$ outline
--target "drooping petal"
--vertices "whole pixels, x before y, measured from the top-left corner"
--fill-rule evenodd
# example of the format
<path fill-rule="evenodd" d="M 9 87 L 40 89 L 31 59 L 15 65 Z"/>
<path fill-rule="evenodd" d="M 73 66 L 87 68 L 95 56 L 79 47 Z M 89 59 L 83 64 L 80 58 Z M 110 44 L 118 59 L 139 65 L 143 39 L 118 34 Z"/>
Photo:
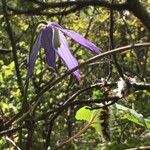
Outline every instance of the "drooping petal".
<path fill-rule="evenodd" d="M 99 48 L 91 42 L 83 37 L 83 36 L 71 30 L 68 30 L 64 29 L 58 24 L 54 22 L 50 24 L 52 25 L 51 26 L 55 28 L 56 28 L 61 31 L 65 34 L 70 37 L 76 42 L 83 46 L 84 47 L 88 49 L 93 53 L 96 54 L 100 54 L 101 52 L 100 48 Z"/>
<path fill-rule="evenodd" d="M 62 29 L 64 30 L 61 29 L 63 33 L 64 33 L 68 36 L 72 38 L 74 41 L 78 43 L 84 47 L 88 49 L 93 53 L 96 54 L 100 54 L 101 52 L 99 48 L 97 47 L 92 43 L 86 39 L 81 35 L 71 30 L 66 30 Z"/>
<path fill-rule="evenodd" d="M 65 37 L 61 31 L 59 31 L 60 41 L 61 44 L 60 47 L 57 52 L 59 56 L 60 56 L 64 63 L 70 71 L 72 69 L 77 66 L 78 66 L 78 63 L 76 59 L 72 54 L 69 49 L 69 47 L 67 41 Z M 79 70 L 77 70 L 73 72 L 73 75 L 78 79 L 76 80 L 80 80 L 80 74 Z"/>
<path fill-rule="evenodd" d="M 42 32 L 40 32 L 34 44 L 30 55 L 29 58 L 28 68 L 27 75 L 26 79 L 28 80 L 31 76 L 33 72 L 35 63 L 35 61 L 39 48 L 40 50 L 41 44 L 41 40 Z"/>
<path fill-rule="evenodd" d="M 54 46 L 53 37 L 53 30 L 50 26 L 46 26 L 42 29 L 41 44 L 45 51 L 46 57 L 46 61 L 50 67 L 51 66 L 55 71 L 56 67 L 56 54 Z"/>

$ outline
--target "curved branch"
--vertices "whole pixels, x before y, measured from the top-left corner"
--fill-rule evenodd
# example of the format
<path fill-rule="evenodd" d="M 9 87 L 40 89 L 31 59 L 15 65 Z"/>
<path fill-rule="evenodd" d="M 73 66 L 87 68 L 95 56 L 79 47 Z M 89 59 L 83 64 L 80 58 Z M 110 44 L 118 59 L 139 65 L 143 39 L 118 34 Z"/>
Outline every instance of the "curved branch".
<path fill-rule="evenodd" d="M 30 108 L 27 112 L 23 112 L 23 111 L 20 112 L 14 117 L 5 124 L 8 125 L 14 122 L 14 124 L 19 121 L 22 120 L 31 112 L 42 102 L 43 102 L 43 99 L 40 99 L 44 93 L 48 91 L 53 89 L 55 86 L 57 84 L 67 77 L 68 76 L 73 72 L 78 69 L 87 65 L 99 59 L 101 59 L 110 55 L 123 52 L 126 51 L 133 50 L 135 48 L 140 48 L 136 50 L 140 50 L 141 47 L 146 47 L 150 46 L 150 43 L 143 43 L 141 44 L 142 43 L 138 44 L 130 45 L 114 49 L 110 51 L 108 51 L 93 57 L 82 63 L 78 66 L 69 71 L 57 79 L 53 82 L 51 84 L 51 82 L 49 83 L 44 87 L 43 88 L 32 100 L 31 102 L 32 104 Z M 16 120 L 17 119 L 19 120 Z"/>
<path fill-rule="evenodd" d="M 52 13 L 45 12 L 44 10 L 49 9 L 62 8 L 71 7 L 75 7 L 76 9 L 75 8 L 74 12 L 72 8 L 65 12 L 64 10 L 63 15 L 75 12 L 76 10 L 80 10 L 85 7 L 90 6 L 95 6 L 104 7 L 112 10 L 116 10 L 120 11 L 127 10 L 133 13 L 143 24 L 149 31 L 150 33 L 150 16 L 146 9 L 145 9 L 139 1 L 140 0 L 128 0 L 124 3 L 120 4 L 114 3 L 113 4 L 106 1 L 95 1 L 91 0 L 85 1 L 78 1 L 60 2 L 53 2 L 47 3 L 41 2 L 37 0 L 31 0 L 29 1 L 38 4 L 39 6 L 38 8 L 34 8 L 27 10 L 26 11 L 10 7 L 8 7 L 8 10 L 13 12 L 14 14 L 18 14 L 35 15 L 41 15 L 52 16 L 50 17 L 57 15 L 61 15 L 62 12 Z"/>
<path fill-rule="evenodd" d="M 90 0 L 86 1 L 76 1 L 62 2 L 58 2 L 44 3 L 40 2 L 41 6 L 37 8 L 35 8 L 28 10 L 25 11 L 8 7 L 9 10 L 14 12 L 16 14 L 33 14 L 33 13 L 35 14 L 39 12 L 40 11 L 41 11 L 52 8 L 54 9 L 55 8 L 62 8 L 74 6 L 79 6 L 77 7 L 81 8 L 89 6 L 99 6 L 104 7 L 115 10 L 123 10 L 127 9 L 127 7 L 126 3 L 120 4 L 112 4 L 108 2 L 104 1 L 97 1 Z"/>
<path fill-rule="evenodd" d="M 43 115 L 35 120 L 38 121 L 39 121 L 46 118 L 44 117 L 51 114 L 55 114 L 54 115 L 51 120 L 49 124 L 51 124 L 50 128 L 51 128 L 52 131 L 52 125 L 55 119 L 65 110 L 69 107 L 71 106 L 80 105 L 78 106 L 84 105 L 88 105 L 96 103 L 102 103 L 107 102 L 108 104 L 104 106 L 109 106 L 113 104 L 119 100 L 120 99 L 121 99 L 120 97 L 116 96 L 109 97 L 100 99 L 89 99 L 91 100 L 84 99 L 73 101 L 76 97 L 77 96 L 83 92 L 90 89 L 97 87 L 99 87 L 103 85 L 102 83 L 99 83 L 92 85 L 81 90 L 80 90 L 72 95 L 65 103 L 58 108 L 49 112 L 48 112 L 44 115 Z M 135 91 L 142 90 L 146 90 L 150 91 L 150 84 L 136 83 L 132 84 L 132 85 L 135 89 Z M 27 128 L 26 127 L 24 124 L 22 127 L 10 129 L 5 130 L 0 132 L 0 136 L 1 136 L 14 133 L 23 128 Z M 110 83 L 109 85 L 109 83 L 105 86 L 111 86 L 109 87 L 115 86 L 118 84 L 116 83 Z M 30 111 L 27 111 L 29 112 L 26 112 L 27 115 Z M 22 117 L 21 119 L 23 119 Z M 5 125 L 7 125 L 6 123 Z"/>
<path fill-rule="evenodd" d="M 36 96 L 35 97 L 32 101 L 32 103 L 36 102 L 35 104 L 36 106 L 41 96 L 47 91 L 51 89 L 57 84 L 69 75 L 76 70 L 85 66 L 99 59 L 101 59 L 107 56 L 112 55 L 118 53 L 120 53 L 126 51 L 133 50 L 135 48 L 145 47 L 150 46 L 150 43 L 142 43 L 144 44 L 140 44 L 130 45 L 114 49 L 110 51 L 108 51 L 93 57 L 82 63 L 78 66 L 69 71 L 63 75 L 59 78 L 57 79 L 52 83 L 47 84 L 41 91 L 42 92 L 38 92 L 40 93 Z"/>
<path fill-rule="evenodd" d="M 143 7 L 139 1 L 140 0 L 127 0 L 127 6 L 128 10 L 134 14 L 142 23 L 149 31 L 150 33 L 150 13 L 148 13 L 144 7 Z"/>

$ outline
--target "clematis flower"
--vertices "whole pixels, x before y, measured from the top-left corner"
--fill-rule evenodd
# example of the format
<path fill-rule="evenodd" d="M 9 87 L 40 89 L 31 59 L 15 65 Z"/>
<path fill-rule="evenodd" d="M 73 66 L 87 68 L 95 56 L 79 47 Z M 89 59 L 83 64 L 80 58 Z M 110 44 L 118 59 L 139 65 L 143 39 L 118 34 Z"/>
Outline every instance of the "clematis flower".
<path fill-rule="evenodd" d="M 33 46 L 33 47 L 29 60 L 27 76 L 27 80 L 30 78 L 33 72 L 36 57 L 40 48 L 44 48 L 46 57 L 46 60 L 47 64 L 55 70 L 56 70 L 56 56 L 59 56 L 62 60 L 67 68 L 70 70 L 77 66 L 78 66 L 78 62 L 74 56 L 72 54 L 69 49 L 69 46 L 65 37 L 65 35 L 70 37 L 71 38 L 77 43 L 88 49 L 93 53 L 96 54 L 96 55 L 101 53 L 101 50 L 92 43 L 79 34 L 71 30 L 64 29 L 57 23 L 53 22 L 46 25 L 41 29 L 37 38 Z M 80 74 L 79 69 L 71 73 L 77 78 L 75 79 L 80 80 Z"/>

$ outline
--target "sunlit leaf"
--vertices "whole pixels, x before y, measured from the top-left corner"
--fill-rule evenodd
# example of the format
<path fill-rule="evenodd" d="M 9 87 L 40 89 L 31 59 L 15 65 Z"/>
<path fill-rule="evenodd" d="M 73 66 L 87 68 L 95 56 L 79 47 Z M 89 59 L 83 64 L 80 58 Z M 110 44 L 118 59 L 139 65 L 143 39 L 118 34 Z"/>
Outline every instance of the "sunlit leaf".
<path fill-rule="evenodd" d="M 142 114 L 137 113 L 134 109 L 131 109 L 122 105 L 115 103 L 117 104 L 115 104 L 112 106 L 118 110 L 118 112 L 119 112 L 124 115 L 124 117 L 130 121 L 134 122 L 134 123 L 138 124 L 147 128 L 150 128 L 150 119 L 148 119 L 144 118 Z"/>
<path fill-rule="evenodd" d="M 92 110 L 88 109 L 88 106 L 87 106 L 80 108 L 76 113 L 75 119 L 76 118 L 78 120 L 83 120 L 89 122 L 90 122 L 90 121 L 92 118 L 93 116 L 94 118 L 93 122 L 91 126 L 94 127 L 97 132 L 101 135 L 102 135 L 101 127 L 101 123 L 99 118 L 100 110 L 99 109 L 97 110 Z"/>

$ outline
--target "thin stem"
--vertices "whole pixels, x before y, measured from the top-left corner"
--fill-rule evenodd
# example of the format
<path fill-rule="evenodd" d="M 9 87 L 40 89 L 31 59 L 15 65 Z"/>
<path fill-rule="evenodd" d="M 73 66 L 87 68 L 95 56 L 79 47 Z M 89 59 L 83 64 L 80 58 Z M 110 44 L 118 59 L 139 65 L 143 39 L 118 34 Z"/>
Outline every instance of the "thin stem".
<path fill-rule="evenodd" d="M 127 51 L 132 50 L 135 48 L 138 48 L 137 50 L 141 50 L 139 48 L 144 47 L 146 47 L 150 46 L 150 43 L 137 43 L 139 44 L 130 45 L 114 49 L 110 51 L 108 51 L 93 57 L 82 63 L 78 66 L 69 71 L 57 79 L 53 82 L 48 83 L 41 91 L 42 92 L 40 92 L 32 99 L 31 103 L 32 103 L 30 108 L 26 113 L 22 112 L 17 114 L 16 116 L 6 123 L 6 124 L 10 124 L 10 123 L 14 122 L 14 124 L 17 122 L 22 120 L 31 112 L 42 102 L 43 102 L 43 99 L 41 100 L 42 95 L 49 90 L 52 90 L 55 86 L 57 84 L 67 77 L 68 76 L 73 72 L 78 69 L 83 67 L 93 62 L 113 54 L 119 53 Z"/>
<path fill-rule="evenodd" d="M 23 85 L 21 76 L 19 68 L 18 60 L 17 51 L 15 39 L 13 33 L 9 20 L 10 20 L 7 12 L 7 5 L 6 0 L 2 0 L 3 9 L 3 13 L 5 18 L 7 29 L 7 33 L 11 42 L 13 57 L 15 65 L 15 69 L 17 77 L 17 82 L 21 93 L 23 96 Z"/>
<path fill-rule="evenodd" d="M 89 128 L 92 124 L 94 120 L 98 113 L 94 113 L 96 114 L 93 114 L 91 118 L 87 124 L 78 132 L 73 136 L 68 139 L 68 140 L 60 144 L 60 146 L 55 149 L 60 149 L 61 148 L 67 144 L 71 142 L 75 139 L 77 138 Z"/>
<path fill-rule="evenodd" d="M 115 48 L 114 37 L 114 16 L 113 18 L 114 14 L 114 13 L 112 9 L 110 11 L 110 30 L 109 34 L 110 38 L 110 49 L 114 49 Z M 119 76 L 123 79 L 124 79 L 124 75 L 122 69 L 119 64 L 118 62 L 115 54 L 113 54 L 113 57 L 114 63 L 118 72 Z M 114 0 L 112 0 L 112 6 L 114 4 Z"/>

